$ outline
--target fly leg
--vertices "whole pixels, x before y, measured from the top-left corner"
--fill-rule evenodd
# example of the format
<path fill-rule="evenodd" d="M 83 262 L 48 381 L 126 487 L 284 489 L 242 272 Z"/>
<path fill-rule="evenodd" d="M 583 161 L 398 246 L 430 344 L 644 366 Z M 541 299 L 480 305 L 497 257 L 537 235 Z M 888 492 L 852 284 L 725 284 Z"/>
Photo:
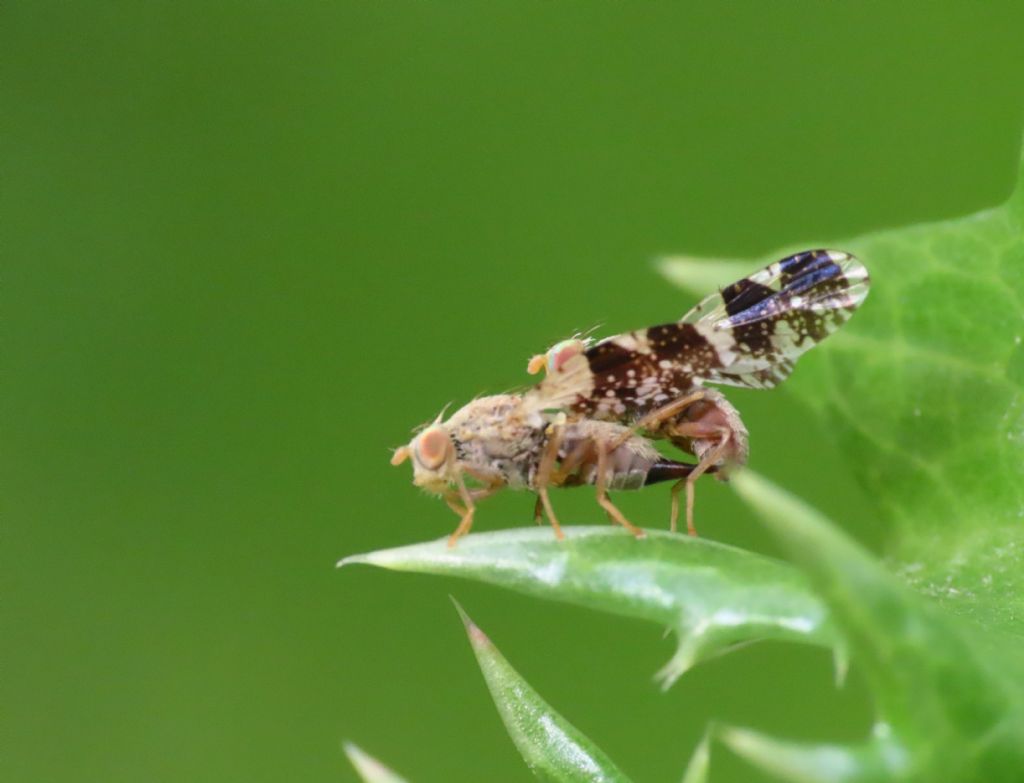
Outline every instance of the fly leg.
<path fill-rule="evenodd" d="M 560 463 L 558 467 L 552 470 L 550 484 L 554 486 L 562 486 L 572 476 L 573 472 L 582 466 L 588 461 L 590 449 L 589 445 L 585 442 L 581 442 L 570 451 Z"/>
<path fill-rule="evenodd" d="M 616 448 L 622 445 L 642 429 L 653 431 L 657 430 L 661 424 L 674 418 L 686 408 L 706 397 L 706 390 L 698 389 L 689 394 L 668 403 L 647 413 L 639 419 L 627 430 L 612 440 L 608 446 L 608 453 L 614 452 Z"/>
<path fill-rule="evenodd" d="M 533 515 L 534 522 L 538 525 L 542 524 L 543 504 L 539 493 L 536 497 L 534 506 Z"/>
<path fill-rule="evenodd" d="M 707 451 L 690 474 L 673 485 L 671 494 L 670 530 L 676 533 L 679 510 L 679 493 L 685 486 L 686 494 L 686 506 L 687 528 L 689 535 L 696 537 L 697 533 L 694 523 L 693 514 L 695 495 L 695 483 L 700 476 L 717 464 L 725 453 L 732 436 L 731 429 L 717 427 L 709 430 L 708 426 L 696 423 L 681 423 L 673 426 L 673 435 L 680 437 L 712 439 L 717 441 L 713 447 Z"/>
<path fill-rule="evenodd" d="M 554 513 L 548 494 L 548 487 L 551 482 L 552 474 L 565 430 L 561 424 L 552 424 L 549 429 L 549 436 L 540 460 L 535 480 L 537 494 L 539 502 L 543 508 L 554 530 L 556 538 L 561 540 L 565 537 Z"/>
<path fill-rule="evenodd" d="M 552 465 L 546 482 L 548 486 L 562 486 L 572 473 L 584 460 L 588 448 L 584 442 L 574 448 L 560 463 L 557 468 Z M 534 508 L 534 519 L 537 524 L 541 524 L 543 508 L 542 498 L 538 492 Z M 557 459 L 557 447 L 554 454 Z M 538 476 L 541 469 L 538 468 Z"/>
<path fill-rule="evenodd" d="M 612 502 L 607 496 L 608 462 L 608 454 L 607 445 L 603 443 L 597 443 L 597 463 L 596 496 L 597 501 L 613 520 L 623 526 L 637 538 L 643 538 L 646 534 L 642 529 L 632 524 Z"/>
<path fill-rule="evenodd" d="M 450 536 L 448 540 L 448 547 L 451 548 L 455 546 L 458 539 L 469 532 L 472 525 L 475 512 L 475 504 L 460 475 L 458 475 L 458 493 L 445 495 L 446 504 L 461 517 L 460 522 L 456 529 Z M 462 505 L 459 504 L 458 500 L 462 500 Z"/>
<path fill-rule="evenodd" d="M 444 497 L 446 504 L 457 514 L 461 517 L 459 525 L 449 538 L 448 543 L 449 548 L 454 547 L 459 538 L 468 533 L 472 525 L 476 508 L 475 503 L 493 494 L 502 488 L 504 484 L 493 482 L 483 488 L 469 490 L 466 486 L 460 469 L 456 474 L 457 493 L 446 493 Z"/>

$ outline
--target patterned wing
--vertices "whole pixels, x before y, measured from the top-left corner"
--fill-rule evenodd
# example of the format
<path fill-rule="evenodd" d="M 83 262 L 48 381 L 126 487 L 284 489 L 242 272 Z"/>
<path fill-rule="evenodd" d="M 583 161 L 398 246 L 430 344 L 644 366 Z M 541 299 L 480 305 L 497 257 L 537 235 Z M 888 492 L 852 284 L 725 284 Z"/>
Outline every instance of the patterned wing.
<path fill-rule="evenodd" d="M 713 383 L 760 389 L 773 387 L 787 378 L 798 358 L 844 324 L 865 299 L 869 289 L 869 278 L 866 268 L 854 256 L 840 251 L 811 250 L 785 258 L 705 299 L 684 316 L 681 323 L 695 325 L 703 331 L 731 335 L 734 345 L 719 366 L 712 368 L 705 379 Z"/>
<path fill-rule="evenodd" d="M 836 251 L 814 250 L 792 255 L 706 298 L 678 322 L 651 327 L 608 338 L 591 346 L 581 340 L 570 340 L 553 347 L 541 361 L 533 360 L 530 366 L 547 365 L 548 375 L 535 392 L 542 398 L 556 400 L 558 405 L 601 419 L 629 419 L 668 402 L 706 382 L 760 389 L 773 387 L 789 376 L 797 358 L 841 326 L 866 297 L 869 283 L 867 271 L 852 255 Z"/>

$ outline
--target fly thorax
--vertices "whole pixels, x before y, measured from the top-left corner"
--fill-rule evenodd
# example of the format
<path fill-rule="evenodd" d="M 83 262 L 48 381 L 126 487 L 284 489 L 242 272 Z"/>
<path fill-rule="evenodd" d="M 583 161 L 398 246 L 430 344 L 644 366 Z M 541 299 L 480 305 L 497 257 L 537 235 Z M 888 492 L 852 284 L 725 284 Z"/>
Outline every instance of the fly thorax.
<path fill-rule="evenodd" d="M 475 400 L 455 413 L 448 422 L 458 461 L 480 472 L 499 476 L 511 486 L 523 486 L 528 483 L 530 467 L 537 460 L 538 444 L 543 440 L 544 422 L 539 415 L 526 411 L 521 397 L 514 395 L 496 395 Z"/>

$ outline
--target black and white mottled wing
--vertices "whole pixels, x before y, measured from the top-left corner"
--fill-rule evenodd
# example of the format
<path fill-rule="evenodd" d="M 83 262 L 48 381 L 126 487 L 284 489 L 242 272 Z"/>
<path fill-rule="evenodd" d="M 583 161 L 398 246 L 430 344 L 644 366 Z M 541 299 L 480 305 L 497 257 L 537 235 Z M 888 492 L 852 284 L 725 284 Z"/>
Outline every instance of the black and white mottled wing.
<path fill-rule="evenodd" d="M 860 261 L 848 253 L 829 250 L 810 250 L 787 257 L 707 297 L 684 316 L 681 323 L 695 325 L 704 333 L 730 334 L 735 345 L 726 352 L 719 367 L 713 367 L 704 379 L 713 383 L 753 388 L 772 388 L 789 376 L 797 358 L 843 325 L 866 298 L 869 288 L 869 275 Z"/>
<path fill-rule="evenodd" d="M 547 376 L 537 389 L 537 398 L 557 400 L 557 405 L 601 419 L 628 419 L 658 407 L 703 384 L 710 383 L 762 389 L 773 387 L 789 376 L 798 357 L 840 327 L 867 296 L 869 281 L 865 267 L 850 254 L 827 250 L 813 250 L 792 255 L 707 297 L 680 321 L 625 333 L 591 345 L 576 339 L 555 346 L 546 355 Z"/>

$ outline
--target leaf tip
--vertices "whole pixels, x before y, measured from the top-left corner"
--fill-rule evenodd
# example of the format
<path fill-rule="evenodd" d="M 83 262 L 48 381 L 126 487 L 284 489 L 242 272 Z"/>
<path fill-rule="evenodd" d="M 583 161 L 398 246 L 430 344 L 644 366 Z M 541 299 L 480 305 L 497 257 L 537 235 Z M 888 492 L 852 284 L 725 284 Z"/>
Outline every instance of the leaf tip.
<path fill-rule="evenodd" d="M 340 568 L 352 564 L 364 564 L 392 570 L 403 570 L 409 567 L 409 563 L 418 557 L 422 558 L 424 550 L 428 549 L 432 545 L 428 543 L 373 550 L 369 552 L 359 553 L 347 556 L 337 562 L 336 567 Z"/>
<path fill-rule="evenodd" d="M 802 781 L 825 781 L 818 774 L 817 765 L 813 760 L 813 752 L 808 749 L 798 749 L 790 744 L 753 730 L 734 726 L 721 726 L 715 735 L 729 750 L 761 770 L 777 775 L 795 778 Z"/>
<path fill-rule="evenodd" d="M 672 284 L 696 296 L 701 296 L 744 276 L 750 271 L 750 262 L 727 259 L 681 255 L 656 257 L 653 263 L 657 272 Z"/>
<path fill-rule="evenodd" d="M 350 555 L 339 560 L 335 565 L 336 568 L 341 568 L 347 565 L 355 564 L 368 563 L 367 556 L 362 554 L 358 555 Z"/>
<path fill-rule="evenodd" d="M 695 749 L 685 771 L 682 783 L 706 783 L 710 764 L 710 744 L 711 734 L 710 729 L 704 735 Z"/>
<path fill-rule="evenodd" d="M 364 751 L 353 742 L 347 740 L 342 743 L 343 750 L 355 770 L 365 783 L 405 783 L 404 779 L 377 759 Z"/>
<path fill-rule="evenodd" d="M 454 596 L 448 595 L 453 604 L 462 621 L 470 641 L 474 648 L 478 649 L 482 646 L 490 644 L 490 640 L 482 630 L 477 626 Z"/>
<path fill-rule="evenodd" d="M 655 681 L 662 692 L 667 691 L 678 679 L 695 665 L 698 653 L 692 644 L 688 644 L 684 641 L 672 657 L 654 676 Z"/>
<path fill-rule="evenodd" d="M 874 735 L 867 743 L 856 745 L 810 744 L 781 740 L 750 729 L 731 726 L 721 727 L 715 737 L 734 753 L 760 769 L 778 777 L 803 783 L 833 783 L 837 781 L 898 780 L 907 779 L 909 757 L 906 749 L 899 739 L 889 733 L 887 726 L 876 727 Z"/>

